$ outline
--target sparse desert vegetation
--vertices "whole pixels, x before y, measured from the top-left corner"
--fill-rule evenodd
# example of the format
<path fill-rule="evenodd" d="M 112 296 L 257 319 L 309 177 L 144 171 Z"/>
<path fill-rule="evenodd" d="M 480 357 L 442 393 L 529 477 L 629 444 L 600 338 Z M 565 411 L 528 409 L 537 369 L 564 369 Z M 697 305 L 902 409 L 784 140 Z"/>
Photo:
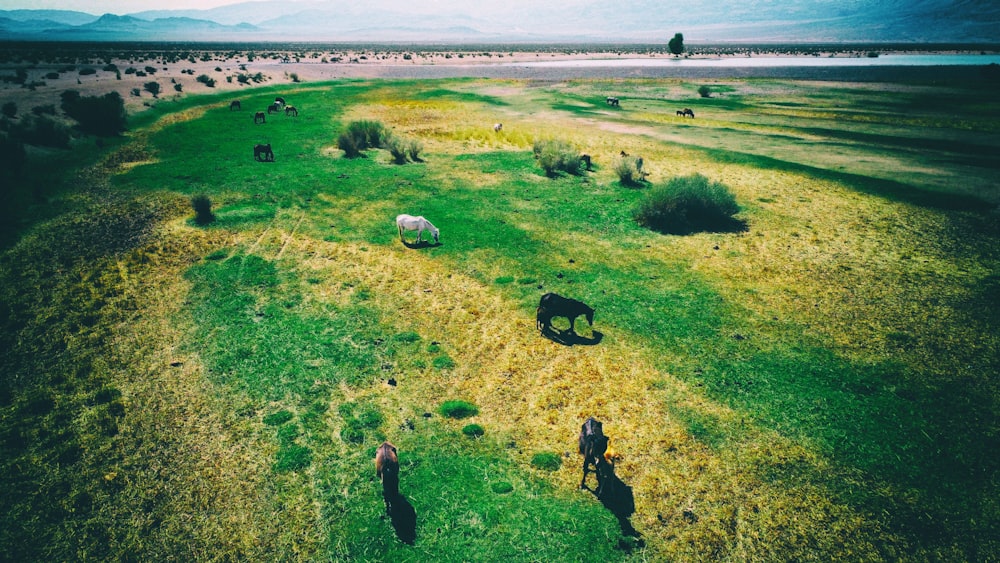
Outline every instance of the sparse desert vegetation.
<path fill-rule="evenodd" d="M 0 560 L 142 559 L 323 560 L 736 560 L 993 560 L 997 558 L 1000 334 L 1000 190 L 996 183 L 1000 111 L 993 87 L 982 82 L 821 82 L 772 79 L 344 80 L 241 86 L 222 77 L 244 71 L 216 54 L 161 53 L 165 66 L 205 63 L 222 69 L 214 90 L 190 81 L 129 114 L 124 134 L 82 130 L 66 111 L 58 115 L 69 148 L 54 147 L 3 129 L 2 253 L 0 257 L 0 471 Z M 618 453 L 616 503 L 581 490 L 577 434 L 587 416 L 597 416 Z M 596 310 L 594 326 L 576 325 L 590 345 L 565 345 L 538 334 L 535 316 L 540 294 L 551 291 L 583 300 Z M 676 211 L 679 184 L 740 228 L 647 228 L 634 214 L 646 201 Z M 399 447 L 400 492 L 415 515 L 411 539 L 385 511 L 372 459 L 384 439 Z M 402 246 L 393 219 L 399 212 L 426 216 L 441 230 L 440 245 Z M 558 139 L 553 155 L 591 155 L 594 167 L 550 175 L 535 157 L 538 139 Z M 52 61 L 84 68 L 153 66 L 162 83 L 164 65 L 108 55 L 107 59 Z M 125 101 L 88 86 L 67 99 L 105 107 L 115 121 Z M 622 152 L 643 157 L 642 180 L 625 186 L 614 167 Z M 279 95 L 303 111 L 253 121 Z M 419 142 L 419 157 L 400 162 L 386 138 Z M 21 101 L 7 124 L 54 116 Z M 279 158 L 256 163 L 252 147 L 271 144 Z M 695 109 L 695 120 L 675 115 L 682 106 Z M 608 94 L 621 97 L 622 107 L 608 110 Z"/>

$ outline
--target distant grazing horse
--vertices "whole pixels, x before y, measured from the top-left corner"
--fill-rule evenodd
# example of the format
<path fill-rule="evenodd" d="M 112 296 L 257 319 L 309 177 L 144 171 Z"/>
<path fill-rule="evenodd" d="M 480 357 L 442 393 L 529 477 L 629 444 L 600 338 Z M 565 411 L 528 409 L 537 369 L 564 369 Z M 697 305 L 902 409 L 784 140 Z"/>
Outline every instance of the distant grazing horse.
<path fill-rule="evenodd" d="M 274 154 L 272 150 L 271 146 L 268 142 L 268 144 L 258 144 L 254 146 L 254 158 L 258 161 L 274 161 Z"/>
<path fill-rule="evenodd" d="M 425 231 L 429 231 L 432 235 L 435 243 L 439 243 L 439 230 L 425 218 L 421 216 L 413 216 L 405 214 L 401 214 L 396 217 L 396 221 L 401 241 L 406 243 L 404 236 L 404 231 L 417 231 L 417 237 L 415 243 L 421 242 L 422 234 Z"/>
<path fill-rule="evenodd" d="M 276 97 L 274 101 L 275 101 L 275 104 L 279 104 L 283 107 L 286 103 L 284 98 L 282 97 Z"/>
<path fill-rule="evenodd" d="M 582 425 L 578 440 L 579 452 L 583 457 L 583 473 L 580 488 L 586 488 L 585 482 L 588 472 L 600 473 L 602 464 L 607 463 L 604 458 L 608 445 L 608 439 L 603 433 L 603 426 L 601 422 L 590 416 Z M 593 465 L 592 471 L 588 468 Z"/>
<path fill-rule="evenodd" d="M 684 108 L 683 110 L 679 110 L 675 113 L 679 116 L 684 117 L 689 116 L 692 118 L 696 117 L 692 109 L 688 108 Z"/>
<path fill-rule="evenodd" d="M 592 170 L 592 160 L 591 155 L 587 154 L 581 154 L 580 157 L 581 162 L 584 164 L 586 170 Z"/>
<path fill-rule="evenodd" d="M 399 497 L 399 466 L 396 446 L 385 440 L 382 445 L 377 449 L 375 458 L 376 474 L 381 481 L 383 489 L 383 498 L 385 503 L 387 515 L 392 513 L 392 502 Z"/>
<path fill-rule="evenodd" d="M 536 326 L 542 333 L 552 328 L 552 317 L 566 317 L 570 323 L 570 332 L 575 334 L 575 319 L 582 314 L 587 320 L 589 325 L 593 327 L 594 310 L 582 302 L 574 299 L 563 297 L 554 293 L 546 293 L 541 298 L 536 313 Z"/>
<path fill-rule="evenodd" d="M 276 102 L 277 103 L 270 104 L 267 109 L 267 114 L 275 113 L 279 113 L 281 111 L 282 105 Z"/>
<path fill-rule="evenodd" d="M 493 130 L 496 132 L 500 132 L 501 131 L 503 127 L 502 123 L 495 123 L 493 126 Z"/>
<path fill-rule="evenodd" d="M 266 121 L 266 116 L 264 112 L 260 111 L 259 111 L 255 113 L 254 118 L 254 122 L 255 124 L 260 123 L 265 123 Z"/>
<path fill-rule="evenodd" d="M 285 114 L 286 116 L 290 115 L 298 117 L 298 109 L 293 106 L 286 106 L 285 109 Z"/>
<path fill-rule="evenodd" d="M 616 97 L 607 97 L 606 100 L 607 104 L 613 106 L 619 106 L 619 99 Z"/>
<path fill-rule="evenodd" d="M 230 110 L 237 110 L 241 109 L 241 102 L 238 100 L 232 100 L 230 104 Z"/>

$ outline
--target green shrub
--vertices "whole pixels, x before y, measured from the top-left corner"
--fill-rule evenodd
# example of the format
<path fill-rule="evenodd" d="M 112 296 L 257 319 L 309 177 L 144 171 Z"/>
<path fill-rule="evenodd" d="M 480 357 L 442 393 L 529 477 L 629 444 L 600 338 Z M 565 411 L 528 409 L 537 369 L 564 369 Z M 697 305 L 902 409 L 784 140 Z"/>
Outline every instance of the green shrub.
<path fill-rule="evenodd" d="M 196 79 L 197 82 L 201 83 L 210 88 L 214 87 L 216 83 L 215 79 L 212 78 L 206 74 L 200 74 Z"/>
<path fill-rule="evenodd" d="M 9 118 L 14 118 L 17 113 L 17 107 L 16 103 L 11 101 L 4 103 L 0 109 L 0 113 Z"/>
<path fill-rule="evenodd" d="M 533 455 L 531 462 L 532 466 L 538 469 L 549 471 L 557 471 L 561 466 L 561 459 L 558 454 L 551 452 L 540 452 Z"/>
<path fill-rule="evenodd" d="M 111 92 L 100 97 L 81 97 L 78 91 L 68 90 L 61 94 L 61 107 L 66 114 L 78 122 L 81 130 L 85 133 L 104 136 L 110 136 L 117 135 L 126 129 L 127 115 L 124 106 L 124 101 L 117 92 Z M 134 94 L 138 96 L 138 89 L 134 89 Z"/>
<path fill-rule="evenodd" d="M 633 217 L 640 225 L 665 234 L 686 234 L 703 231 L 720 232 L 745 229 L 745 225 L 733 217 L 739 210 L 734 196 L 724 184 L 710 181 L 705 176 L 695 174 L 690 176 L 673 178 L 667 184 L 653 189 L 644 200 L 640 202 L 633 211 Z"/>
<path fill-rule="evenodd" d="M 19 176 L 27 159 L 27 152 L 22 142 L 5 134 L 0 134 L 0 176 L 8 173 L 13 177 Z"/>
<path fill-rule="evenodd" d="M 277 437 L 281 443 L 291 443 L 300 436 L 301 432 L 297 425 L 285 425 L 280 427 L 277 433 Z"/>
<path fill-rule="evenodd" d="M 462 433 L 467 436 L 472 437 L 479 437 L 485 435 L 485 430 L 481 425 L 473 423 L 466 426 L 462 428 Z"/>
<path fill-rule="evenodd" d="M 415 332 L 411 331 L 407 331 L 398 334 L 394 336 L 394 340 L 401 342 L 407 342 L 411 343 L 419 341 L 421 338 L 419 334 Z"/>
<path fill-rule="evenodd" d="M 375 407 L 369 406 L 365 406 L 358 414 L 356 419 L 359 426 L 366 429 L 374 429 L 379 427 L 384 421 L 384 416 Z"/>
<path fill-rule="evenodd" d="M 389 152 L 393 158 L 393 162 L 397 164 L 405 164 L 408 160 L 407 145 L 407 141 L 396 135 L 390 135 L 385 141 L 385 147 Z"/>
<path fill-rule="evenodd" d="M 355 419 L 352 419 L 347 422 L 340 432 L 341 439 L 346 442 L 357 444 L 364 442 L 365 436 L 363 429 L 359 427 Z"/>
<path fill-rule="evenodd" d="M 477 415 L 479 412 L 478 407 L 471 403 L 460 400 L 451 400 L 445 402 L 440 406 L 439 411 L 443 416 L 457 419 L 466 418 Z"/>
<path fill-rule="evenodd" d="M 69 148 L 71 136 L 70 129 L 62 123 L 43 115 L 28 114 L 24 116 L 21 120 L 11 126 L 11 137 L 30 145 L 60 148 Z"/>
<path fill-rule="evenodd" d="M 210 223 L 216 219 L 211 209 L 212 205 L 211 201 L 206 194 L 199 194 L 192 197 L 191 200 L 192 206 L 195 212 L 195 222 L 200 225 L 204 225 Z"/>
<path fill-rule="evenodd" d="M 287 410 L 281 410 L 264 417 L 263 420 L 264 424 L 271 426 L 278 426 L 293 419 L 293 414 Z"/>
<path fill-rule="evenodd" d="M 576 175 L 582 174 L 583 165 L 578 152 L 573 146 L 566 142 L 558 140 L 535 140 L 533 147 L 534 154 L 540 165 L 548 176 L 554 176 L 558 171 Z"/>
<path fill-rule="evenodd" d="M 157 97 L 160 92 L 161 87 L 159 83 L 155 81 L 145 82 L 143 87 L 146 91 L 150 92 L 154 98 Z"/>
<path fill-rule="evenodd" d="M 703 85 L 698 88 L 698 92 L 701 97 L 706 98 L 710 97 L 711 93 L 711 89 L 708 85 Z"/>
<path fill-rule="evenodd" d="M 345 152 L 345 156 L 352 158 L 359 156 L 361 152 L 373 148 L 382 148 L 389 137 L 388 132 L 382 122 L 369 120 L 363 120 L 350 123 L 338 138 L 338 147 Z"/>
<path fill-rule="evenodd" d="M 279 449 L 276 462 L 273 469 L 277 472 L 284 472 L 298 470 L 310 466 L 312 459 L 312 450 L 307 447 L 295 444 L 291 444 L 286 447 Z"/>
<path fill-rule="evenodd" d="M 79 70 L 79 75 L 93 75 L 97 73 L 97 69 L 96 69 L 92 67 L 85 67 Z"/>
<path fill-rule="evenodd" d="M 453 369 L 456 365 L 455 361 L 447 355 L 444 355 L 436 357 L 431 361 L 433 366 L 438 369 Z"/>
<path fill-rule="evenodd" d="M 497 494 L 505 494 L 509 493 L 513 491 L 513 486 L 511 483 L 504 481 L 496 482 L 491 485 L 492 491 Z"/>
<path fill-rule="evenodd" d="M 640 157 L 624 156 L 615 159 L 613 168 L 621 184 L 627 186 L 632 186 L 639 185 L 642 181 L 644 176 L 641 170 Z"/>

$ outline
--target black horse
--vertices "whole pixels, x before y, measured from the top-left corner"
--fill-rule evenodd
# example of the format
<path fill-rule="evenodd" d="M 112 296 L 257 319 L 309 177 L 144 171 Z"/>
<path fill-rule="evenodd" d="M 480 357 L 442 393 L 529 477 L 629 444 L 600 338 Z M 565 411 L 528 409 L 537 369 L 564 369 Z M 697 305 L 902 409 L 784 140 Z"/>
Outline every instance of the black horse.
<path fill-rule="evenodd" d="M 585 316 L 589 325 L 593 327 L 594 310 L 583 302 L 573 299 L 564 297 L 554 293 L 546 293 L 541 298 L 536 313 L 536 326 L 543 333 L 552 328 L 552 317 L 566 317 L 570 323 L 570 333 L 575 333 L 575 319 L 579 316 Z"/>
<path fill-rule="evenodd" d="M 230 111 L 235 110 L 237 110 L 241 109 L 241 101 L 237 100 L 233 100 L 230 104 Z"/>
<path fill-rule="evenodd" d="M 586 488 L 585 483 L 588 472 L 597 473 L 601 477 L 603 464 L 607 464 L 604 455 L 608 446 L 608 439 L 603 433 L 603 426 L 601 422 L 590 416 L 582 425 L 578 440 L 579 452 L 583 457 L 583 471 L 580 488 Z M 599 491 L 601 487 L 601 479 L 599 479 Z M 589 466 L 593 466 L 593 470 L 589 470 Z"/>
<path fill-rule="evenodd" d="M 259 161 L 274 161 L 274 154 L 272 150 L 271 146 L 268 142 L 268 144 L 258 144 L 254 146 L 254 158 Z"/>

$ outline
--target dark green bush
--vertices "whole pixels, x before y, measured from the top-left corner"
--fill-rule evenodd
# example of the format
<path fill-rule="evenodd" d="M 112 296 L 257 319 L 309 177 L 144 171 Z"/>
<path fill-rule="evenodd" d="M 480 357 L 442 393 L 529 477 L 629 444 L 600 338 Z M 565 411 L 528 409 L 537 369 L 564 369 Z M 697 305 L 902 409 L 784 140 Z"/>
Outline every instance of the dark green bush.
<path fill-rule="evenodd" d="M 633 211 L 633 217 L 640 225 L 665 234 L 688 234 L 694 232 L 731 232 L 745 229 L 745 225 L 733 216 L 740 211 L 734 196 L 724 184 L 710 181 L 705 176 L 695 174 L 690 176 L 673 178 L 667 184 L 654 188 L 648 195 Z"/>
<path fill-rule="evenodd" d="M 462 433 L 467 436 L 472 437 L 479 437 L 485 435 L 485 430 L 481 425 L 473 423 L 466 426 L 462 428 Z"/>
<path fill-rule="evenodd" d="M 13 177 L 19 176 L 27 159 L 27 153 L 23 143 L 20 140 L 13 138 L 6 134 L 0 134 L 0 177 L 8 173 Z"/>
<path fill-rule="evenodd" d="M 513 491 L 513 486 L 511 483 L 504 481 L 499 481 L 501 482 L 496 482 L 491 485 L 491 488 L 494 493 L 501 494 L 505 494 L 509 493 Z"/>
<path fill-rule="evenodd" d="M 471 403 L 460 400 L 451 400 L 445 402 L 440 406 L 439 411 L 443 416 L 457 419 L 466 418 L 477 415 L 479 412 L 478 407 Z"/>
<path fill-rule="evenodd" d="M 338 138 L 338 147 L 345 152 L 345 156 L 352 158 L 359 156 L 362 151 L 374 148 L 382 148 L 390 136 L 382 122 L 370 120 L 361 120 L 359 121 L 351 122 Z"/>
<path fill-rule="evenodd" d="M 579 153 L 573 146 L 566 142 L 558 140 L 535 140 L 533 148 L 534 154 L 540 165 L 548 176 L 553 176 L 558 172 L 564 172 L 569 174 L 578 175 L 582 173 L 583 166 Z"/>
<path fill-rule="evenodd" d="M 641 184 L 644 176 L 641 170 L 641 166 L 639 157 L 627 156 L 621 156 L 615 160 L 613 168 L 619 179 L 620 183 L 626 186 L 635 186 Z"/>
<path fill-rule="evenodd" d="M 561 466 L 561 459 L 558 454 L 551 452 L 540 452 L 533 455 L 531 462 L 532 466 L 538 469 L 549 471 L 557 471 Z"/>
<path fill-rule="evenodd" d="M 17 113 L 17 106 L 15 102 L 5 102 L 0 109 L 0 113 L 9 118 L 14 118 Z"/>
<path fill-rule="evenodd" d="M 68 90 L 61 94 L 61 107 L 66 114 L 77 121 L 81 130 L 85 133 L 104 136 L 110 136 L 117 135 L 125 130 L 127 117 L 123 100 L 117 92 L 111 92 L 100 97 L 81 97 L 78 91 Z"/>
<path fill-rule="evenodd" d="M 97 73 L 97 69 L 96 69 L 92 67 L 85 67 L 79 70 L 79 75 L 93 75 Z"/>
<path fill-rule="evenodd" d="M 11 136 L 25 144 L 58 148 L 68 148 L 71 140 L 70 129 L 62 123 L 46 116 L 30 114 L 25 116 L 18 122 L 11 126 Z"/>
<path fill-rule="evenodd" d="M 191 200 L 192 206 L 195 212 L 195 222 L 200 225 L 204 225 L 210 223 L 216 219 L 211 209 L 212 205 L 211 201 L 206 194 L 199 194 L 192 197 Z"/>
<path fill-rule="evenodd" d="M 197 82 L 201 83 L 210 88 L 214 87 L 216 83 L 215 79 L 212 78 L 206 74 L 200 74 L 196 79 Z"/>

